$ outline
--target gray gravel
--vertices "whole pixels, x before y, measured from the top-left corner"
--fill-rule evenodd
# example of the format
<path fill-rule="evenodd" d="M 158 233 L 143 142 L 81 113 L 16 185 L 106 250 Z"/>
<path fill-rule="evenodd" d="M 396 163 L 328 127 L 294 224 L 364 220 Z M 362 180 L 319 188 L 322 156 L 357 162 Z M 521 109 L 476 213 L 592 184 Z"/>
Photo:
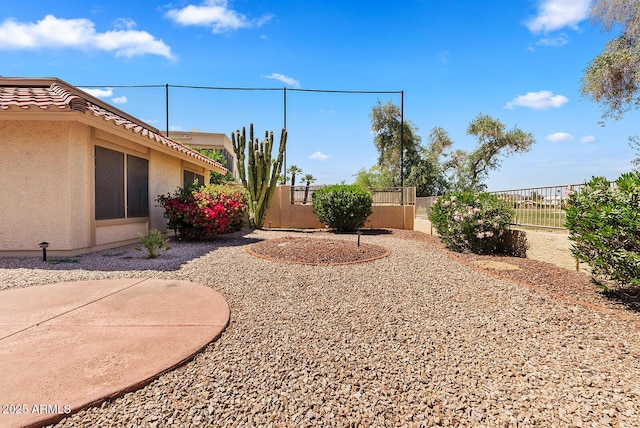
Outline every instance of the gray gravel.
<path fill-rule="evenodd" d="M 0 259 L 0 285 L 4 288 L 72 280 L 140 276 L 196 281 L 214 287 L 225 296 L 231 309 L 231 322 L 222 337 L 185 365 L 162 376 L 144 388 L 68 417 L 58 426 L 171 427 L 210 426 L 336 427 L 357 426 L 581 427 L 640 427 L 640 330 L 629 321 L 474 271 L 448 257 L 445 251 L 424 242 L 400 239 L 392 235 L 362 236 L 363 241 L 390 247 L 392 255 L 372 262 L 343 266 L 310 266 L 272 262 L 247 255 L 246 244 L 255 240 L 298 234 L 268 231 L 258 231 L 225 238 L 214 244 L 180 244 L 157 260 L 145 260 L 129 247 L 94 254 L 45 266 L 38 259 Z"/>

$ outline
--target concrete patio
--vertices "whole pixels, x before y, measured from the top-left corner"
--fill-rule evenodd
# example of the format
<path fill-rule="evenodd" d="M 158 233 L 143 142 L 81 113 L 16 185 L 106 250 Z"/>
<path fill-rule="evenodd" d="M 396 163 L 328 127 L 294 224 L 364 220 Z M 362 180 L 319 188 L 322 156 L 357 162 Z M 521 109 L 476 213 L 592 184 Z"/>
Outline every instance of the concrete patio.
<path fill-rule="evenodd" d="M 163 373 L 184 363 L 218 337 L 229 323 L 229 308 L 223 296 L 211 288 L 185 281 L 136 278 L 130 279 L 68 282 L 11 290 L 0 293 L 0 373 L 0 390 L 2 394 L 2 411 L 0 415 L 0 427 L 40 426 L 54 422 L 85 407 L 136 389 Z"/>

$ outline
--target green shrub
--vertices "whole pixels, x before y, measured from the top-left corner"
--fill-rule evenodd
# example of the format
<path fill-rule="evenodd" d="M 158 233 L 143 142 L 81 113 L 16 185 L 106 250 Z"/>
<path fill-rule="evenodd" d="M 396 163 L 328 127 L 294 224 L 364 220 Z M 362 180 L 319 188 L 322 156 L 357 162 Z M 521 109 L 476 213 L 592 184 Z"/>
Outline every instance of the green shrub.
<path fill-rule="evenodd" d="M 357 185 L 333 185 L 321 188 L 315 191 L 312 195 L 312 199 L 313 207 L 319 221 L 340 232 L 352 232 L 363 226 L 372 212 L 373 197 L 371 192 Z"/>
<path fill-rule="evenodd" d="M 617 287 L 640 286 L 640 172 L 622 174 L 613 187 L 605 177 L 593 177 L 581 191 L 575 192 L 569 189 L 569 197 L 566 207 L 566 226 L 570 233 L 569 239 L 574 242 L 572 252 L 576 258 L 590 265 L 593 282 L 604 290 L 608 290 L 610 284 Z"/>
<path fill-rule="evenodd" d="M 163 249 L 167 251 L 171 249 L 171 247 L 168 243 L 168 239 L 165 239 L 160 231 L 152 229 L 146 234 L 139 233 L 138 235 L 141 242 L 142 247 L 136 245 L 134 248 L 139 251 L 142 251 L 143 246 L 147 251 L 147 258 L 156 258 L 159 254 L 159 250 Z"/>
<path fill-rule="evenodd" d="M 505 233 L 515 212 L 508 202 L 499 199 L 494 195 L 486 193 L 477 194 L 469 192 L 462 193 L 448 193 L 438 199 L 432 207 L 430 218 L 438 233 L 440 238 L 447 248 L 460 252 L 469 251 L 480 254 L 503 253 L 509 252 L 510 248 L 505 242 Z"/>

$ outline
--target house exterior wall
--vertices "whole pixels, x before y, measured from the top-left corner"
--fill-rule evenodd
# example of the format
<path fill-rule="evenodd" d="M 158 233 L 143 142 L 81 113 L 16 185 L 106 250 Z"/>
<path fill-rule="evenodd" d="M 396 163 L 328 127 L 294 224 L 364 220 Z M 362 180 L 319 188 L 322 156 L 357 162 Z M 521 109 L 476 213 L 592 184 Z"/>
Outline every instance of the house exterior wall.
<path fill-rule="evenodd" d="M 86 176 L 88 127 L 67 122 L 43 121 L 1 121 L 0 126 L 0 193 L 1 208 L 0 213 L 0 250 L 27 251 L 33 250 L 40 251 L 38 244 L 44 240 L 59 248 L 66 250 L 87 244 L 88 223 L 86 198 L 88 190 Z M 75 233 L 81 229 L 86 233 Z"/>
<path fill-rule="evenodd" d="M 86 248 L 91 245 L 91 233 L 93 225 L 93 167 L 94 155 L 91 140 L 92 131 L 88 125 L 75 122 L 68 122 L 69 126 L 68 157 L 69 161 L 66 167 L 68 171 L 68 181 L 58 183 L 61 187 L 67 185 L 69 194 L 69 249 Z"/>
<path fill-rule="evenodd" d="M 164 212 L 162 208 L 156 206 L 155 199 L 160 195 L 165 195 L 168 193 L 172 193 L 176 190 L 178 186 L 182 187 L 185 183 L 182 183 L 183 174 L 182 165 L 173 158 L 165 154 L 154 151 L 152 151 L 150 157 L 149 185 L 150 205 L 150 228 L 156 229 L 162 232 L 167 232 L 167 221 L 164 217 Z"/>
<path fill-rule="evenodd" d="M 162 208 L 156 206 L 156 197 L 161 194 L 173 193 L 182 183 L 184 169 L 208 176 L 209 169 L 139 144 L 134 141 L 92 126 L 83 121 L 63 120 L 13 120 L 0 120 L 0 229 L 0 255 L 37 255 L 42 253 L 38 244 L 43 241 L 49 242 L 48 255 L 74 255 L 96 249 L 112 247 L 138 241 L 138 233 L 145 233 L 152 227 L 166 232 L 166 223 Z M 149 159 L 149 217 L 106 220 L 95 220 L 95 145 Z"/>

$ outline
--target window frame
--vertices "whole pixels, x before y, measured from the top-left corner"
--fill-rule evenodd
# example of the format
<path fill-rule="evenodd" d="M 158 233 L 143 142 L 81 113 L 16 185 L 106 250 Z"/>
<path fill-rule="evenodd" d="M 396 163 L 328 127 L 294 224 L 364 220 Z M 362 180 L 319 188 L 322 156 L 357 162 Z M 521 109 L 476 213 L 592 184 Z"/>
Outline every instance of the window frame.
<path fill-rule="evenodd" d="M 185 187 L 192 185 L 195 181 L 195 179 L 198 179 L 198 185 L 200 186 L 209 184 L 208 180 L 205 181 L 205 176 L 201 174 L 185 168 L 183 168 L 183 188 L 187 188 Z M 193 175 L 193 179 L 190 183 L 187 177 L 187 173 Z"/>
<path fill-rule="evenodd" d="M 112 145 L 94 144 L 94 198 L 95 202 L 94 213 L 94 220 L 98 222 L 126 222 L 139 220 L 144 221 L 148 220 L 150 213 L 149 186 L 149 159 L 143 156 L 138 152 L 119 147 L 115 149 Z M 108 215 L 104 216 L 99 211 L 99 200 L 104 199 L 99 197 L 99 189 L 109 189 L 109 186 L 100 186 L 105 181 L 101 181 L 99 177 L 99 153 L 102 151 L 113 158 L 121 157 L 122 167 L 117 166 L 116 175 L 121 174 L 122 178 L 117 180 L 117 186 L 122 185 L 122 189 L 120 194 L 115 196 L 120 196 L 121 201 L 115 204 L 122 204 L 114 210 L 107 209 L 103 209 L 104 214 L 111 211 Z M 144 165 L 142 176 L 143 180 L 146 179 L 146 186 L 133 186 L 130 181 L 141 178 L 140 170 L 135 171 L 131 169 L 135 164 L 140 165 Z M 130 199 L 134 190 L 146 197 L 146 201 L 133 208 L 131 206 Z M 109 177 L 109 170 L 104 176 Z M 108 165 L 101 165 L 108 168 Z M 135 212 L 131 213 L 132 208 Z"/>

